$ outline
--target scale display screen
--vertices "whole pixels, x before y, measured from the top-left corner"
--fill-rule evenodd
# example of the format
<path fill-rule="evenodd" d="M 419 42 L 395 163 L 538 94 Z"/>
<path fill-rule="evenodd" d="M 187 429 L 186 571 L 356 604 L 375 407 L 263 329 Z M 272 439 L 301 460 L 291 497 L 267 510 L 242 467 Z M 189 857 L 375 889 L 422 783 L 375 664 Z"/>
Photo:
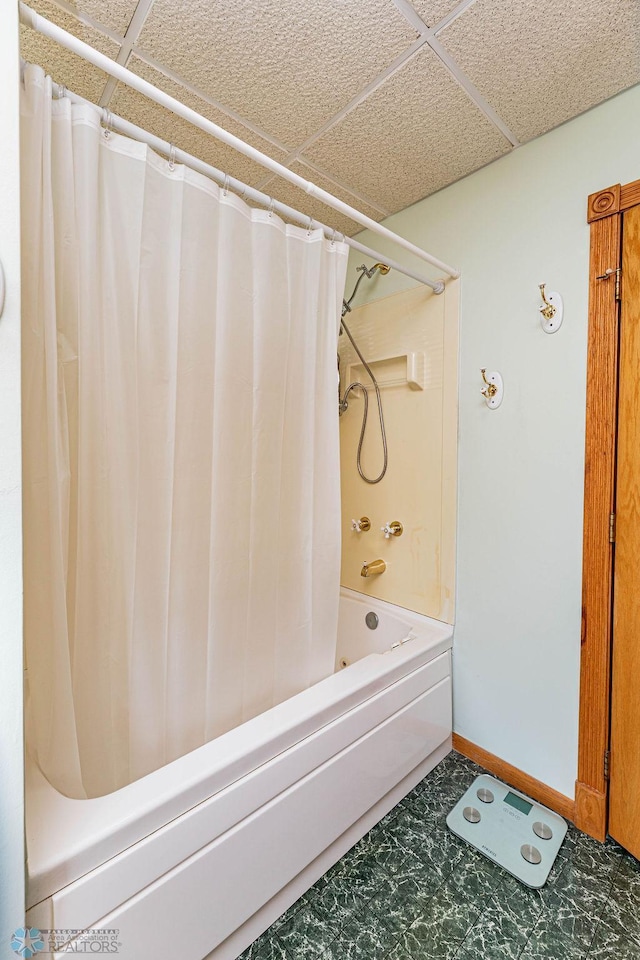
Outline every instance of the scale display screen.
<path fill-rule="evenodd" d="M 504 798 L 504 802 L 510 805 L 527 816 L 530 813 L 534 805 L 528 802 L 521 797 L 509 791 Z"/>

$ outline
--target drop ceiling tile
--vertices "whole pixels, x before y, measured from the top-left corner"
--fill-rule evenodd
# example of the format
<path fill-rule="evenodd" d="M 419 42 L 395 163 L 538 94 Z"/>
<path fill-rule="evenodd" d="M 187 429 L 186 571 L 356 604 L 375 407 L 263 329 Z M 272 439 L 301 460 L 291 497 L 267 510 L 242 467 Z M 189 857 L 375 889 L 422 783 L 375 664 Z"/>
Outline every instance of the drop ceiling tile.
<path fill-rule="evenodd" d="M 474 105 L 431 51 L 425 47 L 381 87 L 306 151 L 306 156 L 332 176 L 394 212 L 439 189 L 508 152 L 510 145 Z"/>
<path fill-rule="evenodd" d="M 95 102 L 99 99 L 108 77 L 104 73 L 50 39 L 27 27 L 20 26 L 20 44 L 21 56 L 29 62 L 38 64 L 57 82 L 63 84 L 77 94 Z M 46 0 L 30 0 L 29 5 L 35 11 L 113 59 L 117 57 L 120 48 L 118 44 L 101 33 L 82 24 L 72 16 Z"/>
<path fill-rule="evenodd" d="M 73 33 L 77 30 L 78 26 L 73 26 L 77 19 L 84 15 L 94 21 L 97 28 L 103 27 L 106 34 L 115 34 L 114 39 L 123 38 L 137 5 L 137 0 L 66 0 L 65 6 L 59 6 L 55 0 L 26 0 L 28 6 L 37 12 Z"/>
<path fill-rule="evenodd" d="M 312 217 L 335 229 L 337 233 L 351 236 L 364 228 L 360 224 L 346 216 L 335 211 L 316 198 L 312 198 L 303 190 L 275 176 L 266 185 L 262 185 L 260 189 L 304 214 Z M 338 187 L 331 181 L 303 163 L 294 162 L 290 169 L 299 175 L 354 207 L 378 222 L 384 215 L 374 207 L 368 205 L 345 190 Z"/>
<path fill-rule="evenodd" d="M 113 30 L 121 36 L 125 34 L 137 6 L 137 0 L 70 0 L 73 6 L 79 14 L 83 14 Z M 33 5 L 30 0 L 28 5 Z"/>
<path fill-rule="evenodd" d="M 339 0 L 319 0 L 303 3 L 297 0 L 236 0 L 232 3 L 212 3 L 208 0 L 193 0 L 179 5 L 172 0 L 156 0 L 141 34 L 138 48 L 202 91 L 290 147 L 298 146 L 349 101 L 413 42 L 417 35 L 390 0 L 362 0 L 356 5 Z"/>
<path fill-rule="evenodd" d="M 640 5 L 637 0 L 534 0 L 477 0 L 461 16 L 439 34 L 440 41 L 520 140 L 526 141 L 573 117 L 640 80 Z"/>
<path fill-rule="evenodd" d="M 436 26 L 439 22 L 459 5 L 460 0 L 411 0 L 411 4 L 415 10 L 425 23 L 430 27 Z"/>
<path fill-rule="evenodd" d="M 108 106 L 112 112 L 138 125 L 223 171 L 251 185 L 259 185 L 269 173 L 261 166 L 128 87 L 119 83 Z M 228 117 L 136 57 L 132 57 L 128 65 L 129 69 L 181 101 L 234 135 L 239 137 L 280 162 L 285 158 L 285 154 Z"/>

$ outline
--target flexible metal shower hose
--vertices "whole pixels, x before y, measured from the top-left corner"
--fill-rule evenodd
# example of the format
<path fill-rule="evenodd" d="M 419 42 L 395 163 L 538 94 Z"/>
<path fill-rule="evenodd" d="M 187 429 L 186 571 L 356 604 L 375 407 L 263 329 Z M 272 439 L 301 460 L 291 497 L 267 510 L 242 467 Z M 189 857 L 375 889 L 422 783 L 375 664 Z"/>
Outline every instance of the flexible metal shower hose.
<path fill-rule="evenodd" d="M 388 458 L 386 435 L 380 391 L 374 374 L 361 353 L 343 318 L 342 326 L 373 384 L 376 393 L 383 450 L 383 467 L 379 475 L 374 479 L 367 477 L 362 468 L 361 461 L 361 453 L 366 430 L 368 414 L 368 396 L 367 391 L 363 384 L 356 382 L 351 383 L 345 391 L 341 404 L 342 409 L 346 409 L 346 404 L 349 393 L 357 387 L 363 390 L 364 404 L 362 423 L 357 451 L 357 467 L 360 477 L 369 484 L 376 484 L 382 480 L 387 470 Z"/>

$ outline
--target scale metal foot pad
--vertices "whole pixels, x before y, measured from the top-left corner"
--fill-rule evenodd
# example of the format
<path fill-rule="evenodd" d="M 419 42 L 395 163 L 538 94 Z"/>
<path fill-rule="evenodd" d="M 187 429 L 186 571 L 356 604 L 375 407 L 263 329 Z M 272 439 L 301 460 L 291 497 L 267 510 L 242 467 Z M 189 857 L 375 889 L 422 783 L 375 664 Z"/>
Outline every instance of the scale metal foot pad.
<path fill-rule="evenodd" d="M 567 822 L 558 815 L 488 775 L 480 775 L 472 784 L 447 816 L 447 825 L 454 834 L 466 841 L 529 887 L 540 888 L 546 881 L 567 831 Z"/>

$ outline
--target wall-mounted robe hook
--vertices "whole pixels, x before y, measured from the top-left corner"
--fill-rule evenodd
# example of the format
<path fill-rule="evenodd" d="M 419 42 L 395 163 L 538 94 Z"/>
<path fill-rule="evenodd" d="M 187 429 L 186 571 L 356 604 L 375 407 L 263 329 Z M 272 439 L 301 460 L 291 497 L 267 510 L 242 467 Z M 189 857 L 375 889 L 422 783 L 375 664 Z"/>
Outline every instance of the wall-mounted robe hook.
<path fill-rule="evenodd" d="M 563 301 L 561 295 L 556 292 L 550 292 L 545 294 L 545 283 L 539 285 L 540 292 L 543 303 L 539 307 L 541 318 L 541 323 L 543 330 L 547 333 L 555 333 L 561 326 L 563 319 Z"/>
<path fill-rule="evenodd" d="M 502 402 L 504 389 L 502 375 L 496 371 L 486 374 L 486 368 L 482 368 L 481 373 L 485 386 L 481 392 L 489 408 L 496 409 Z"/>

